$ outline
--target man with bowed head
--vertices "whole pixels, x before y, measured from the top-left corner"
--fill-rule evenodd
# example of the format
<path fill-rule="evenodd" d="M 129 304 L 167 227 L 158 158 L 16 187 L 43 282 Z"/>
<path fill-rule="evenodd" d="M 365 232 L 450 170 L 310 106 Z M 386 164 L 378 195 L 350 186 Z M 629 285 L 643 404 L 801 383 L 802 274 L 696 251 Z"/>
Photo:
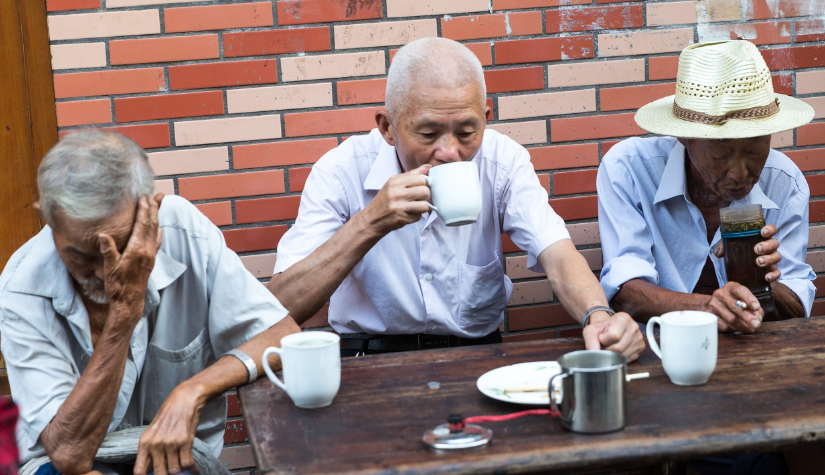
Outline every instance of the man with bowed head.
<path fill-rule="evenodd" d="M 12 393 L 20 408 L 17 442 L 27 463 L 22 472 L 79 474 L 89 472 L 167 475 L 196 467 L 203 475 L 229 474 L 216 457 L 221 453 L 226 417 L 226 390 L 256 379 L 265 347 L 279 345 L 282 336 L 301 331 L 277 300 L 245 269 L 237 255 L 226 247 L 222 233 L 188 201 L 175 196 L 152 195 L 153 174 L 144 151 L 126 137 L 97 130 L 69 134 L 45 156 L 37 174 L 40 201 L 35 205 L 47 225 L 12 256 L 0 277 L 0 335 Z M 280 366 L 276 357 L 268 362 Z"/>
<path fill-rule="evenodd" d="M 625 313 L 613 313 L 593 273 L 570 239 L 562 220 L 547 203 L 547 195 L 535 174 L 527 151 L 508 137 L 485 128 L 487 109 L 484 76 L 478 59 L 462 44 L 444 38 L 425 38 L 402 47 L 393 59 L 387 82 L 386 109 L 376 112 L 377 127 L 369 135 L 352 137 L 320 159 L 313 167 L 305 186 L 296 223 L 280 241 L 276 266 L 269 287 L 299 323 L 309 318 L 330 299 L 329 322 L 343 336 L 343 355 L 501 342 L 499 328 L 513 285 L 505 275 L 500 235 L 503 231 L 528 254 L 528 268 L 545 274 L 568 313 L 583 322 L 586 348 L 615 350 L 635 360 L 645 345 L 636 323 Z M 425 180 L 430 168 L 457 161 L 475 161 L 480 174 L 482 208 L 476 223 L 450 228 L 427 206 L 432 194 Z"/>

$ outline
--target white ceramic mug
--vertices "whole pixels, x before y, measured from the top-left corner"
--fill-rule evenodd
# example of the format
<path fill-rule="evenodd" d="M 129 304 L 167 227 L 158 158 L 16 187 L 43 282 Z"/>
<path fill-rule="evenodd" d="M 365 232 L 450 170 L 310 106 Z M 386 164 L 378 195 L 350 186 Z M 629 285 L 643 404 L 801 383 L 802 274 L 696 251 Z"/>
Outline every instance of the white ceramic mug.
<path fill-rule="evenodd" d="M 339 389 L 341 376 L 339 335 L 327 332 L 311 331 L 287 335 L 281 341 L 281 348 L 275 347 L 267 348 L 263 354 L 263 368 L 270 380 L 287 392 L 297 407 L 306 408 L 318 408 L 330 405 Z M 268 356 L 274 353 L 281 357 L 283 372 L 283 383 L 278 379 L 268 364 Z"/>
<path fill-rule="evenodd" d="M 656 355 L 660 357 L 665 371 L 674 384 L 687 386 L 705 384 L 716 367 L 718 334 L 716 314 L 698 311 L 677 311 L 667 313 L 659 317 L 653 317 L 648 321 L 646 329 L 648 343 Z M 654 337 L 653 330 L 656 323 L 660 325 L 661 350 Z"/>
<path fill-rule="evenodd" d="M 447 226 L 459 226 L 474 223 L 478 218 L 482 205 L 482 198 L 478 168 L 475 162 L 469 161 L 459 161 L 436 166 L 431 168 L 425 177 L 427 184 L 431 189 L 433 205 L 429 205 L 441 218 Z"/>

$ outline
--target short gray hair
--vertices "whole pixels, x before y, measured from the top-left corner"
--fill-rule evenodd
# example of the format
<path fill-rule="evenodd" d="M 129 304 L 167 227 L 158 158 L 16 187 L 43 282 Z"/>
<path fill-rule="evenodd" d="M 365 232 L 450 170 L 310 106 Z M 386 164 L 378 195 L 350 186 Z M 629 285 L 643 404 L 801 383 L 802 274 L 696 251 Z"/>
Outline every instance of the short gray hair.
<path fill-rule="evenodd" d="M 42 161 L 38 171 L 37 182 L 40 195 L 40 205 L 43 216 L 50 224 L 54 224 L 55 213 L 58 209 L 69 218 L 81 221 L 97 221 L 111 216 L 128 204 L 134 204 L 140 196 L 152 194 L 154 186 L 153 181 L 154 176 L 145 151 L 131 140 L 121 135 L 97 130 L 89 130 L 69 134 L 48 152 Z"/>
<path fill-rule="evenodd" d="M 482 110 L 486 104 L 486 88 L 482 66 L 477 57 L 465 46 L 453 40 L 437 37 L 429 37 L 414 41 L 404 46 L 396 53 L 389 68 L 386 92 L 386 107 L 392 121 L 396 121 L 407 109 L 410 95 L 415 85 L 435 87 L 463 87 L 473 82 L 479 83 L 482 93 Z"/>

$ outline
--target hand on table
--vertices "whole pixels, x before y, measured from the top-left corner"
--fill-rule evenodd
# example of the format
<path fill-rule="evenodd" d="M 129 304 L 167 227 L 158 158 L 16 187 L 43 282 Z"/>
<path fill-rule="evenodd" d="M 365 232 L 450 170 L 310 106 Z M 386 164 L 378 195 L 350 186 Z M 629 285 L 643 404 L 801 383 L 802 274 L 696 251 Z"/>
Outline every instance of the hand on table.
<path fill-rule="evenodd" d="M 364 211 L 369 225 L 381 233 L 385 234 L 420 220 L 422 214 L 429 211 L 428 202 L 431 195 L 430 190 L 423 175 L 428 173 L 430 166 L 424 165 L 411 171 L 391 177 Z"/>
<path fill-rule="evenodd" d="M 617 313 L 611 317 L 607 312 L 597 312 L 592 315 L 589 323 L 583 331 L 586 349 L 591 350 L 603 349 L 620 353 L 626 356 L 629 362 L 636 360 L 645 348 L 644 338 L 639 329 L 638 323 L 633 320 L 628 313 L 622 312 Z"/>

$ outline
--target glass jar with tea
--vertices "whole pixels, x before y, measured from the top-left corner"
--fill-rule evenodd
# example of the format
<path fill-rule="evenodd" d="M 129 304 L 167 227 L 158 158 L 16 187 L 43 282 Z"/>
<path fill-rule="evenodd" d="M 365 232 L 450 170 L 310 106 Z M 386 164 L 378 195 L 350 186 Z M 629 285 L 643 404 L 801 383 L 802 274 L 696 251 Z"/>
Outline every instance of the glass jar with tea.
<path fill-rule="evenodd" d="M 761 205 L 753 205 L 724 208 L 720 210 L 720 228 L 724 249 L 724 260 L 728 280 L 739 283 L 747 287 L 758 300 L 766 314 L 773 312 L 775 307 L 772 289 L 765 277 L 768 271 L 768 267 L 759 267 L 756 262 L 757 256 L 755 246 L 764 240 L 761 235 L 761 229 L 766 225 Z"/>

